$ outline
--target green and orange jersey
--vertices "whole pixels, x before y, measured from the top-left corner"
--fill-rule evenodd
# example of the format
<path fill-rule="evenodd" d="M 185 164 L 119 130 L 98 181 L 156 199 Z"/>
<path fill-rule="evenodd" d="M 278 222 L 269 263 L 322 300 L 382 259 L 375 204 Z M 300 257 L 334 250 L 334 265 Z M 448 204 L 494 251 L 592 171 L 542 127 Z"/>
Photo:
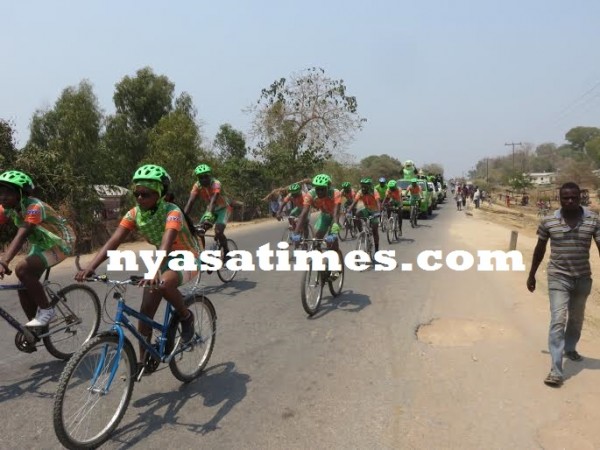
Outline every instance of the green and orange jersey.
<path fill-rule="evenodd" d="M 385 201 L 386 199 L 388 203 L 401 203 L 402 201 L 402 193 L 401 189 L 397 189 L 399 188 L 393 190 L 389 189 L 386 192 L 385 197 Z"/>
<path fill-rule="evenodd" d="M 354 190 L 352 188 L 347 192 L 343 190 L 341 192 L 342 199 L 346 205 L 348 205 L 352 203 L 354 199 L 356 194 Z"/>
<path fill-rule="evenodd" d="M 374 190 L 379 194 L 379 198 L 382 199 L 385 197 L 387 189 L 388 189 L 386 184 L 385 183 L 382 187 L 381 184 L 378 184 L 374 186 Z"/>
<path fill-rule="evenodd" d="M 359 210 L 365 208 L 369 209 L 371 211 L 379 211 L 379 203 L 380 197 L 378 192 L 374 191 L 368 194 L 363 194 L 362 190 L 358 190 L 355 196 L 356 205 Z"/>
<path fill-rule="evenodd" d="M 407 193 L 412 197 L 420 197 L 422 192 L 421 187 L 418 185 L 417 185 L 413 187 L 412 185 L 413 184 L 409 185 L 407 189 Z"/>
<path fill-rule="evenodd" d="M 312 189 L 304 195 L 303 206 L 310 206 L 326 214 L 333 215 L 335 210 L 336 206 L 341 204 L 341 192 L 337 189 L 329 189 L 328 195 L 323 198 L 319 198 L 316 193 L 316 189 Z"/>
<path fill-rule="evenodd" d="M 143 236 L 146 241 L 158 248 L 161 244 L 163 236 L 166 230 L 173 229 L 179 231 L 170 251 L 181 250 L 192 251 L 196 257 L 200 251 L 197 241 L 193 236 L 184 217 L 183 213 L 177 205 L 163 201 L 159 205 L 157 209 L 154 213 L 147 212 L 142 212 L 139 206 L 130 209 L 121 220 L 119 226 L 131 231 L 136 230 Z"/>
<path fill-rule="evenodd" d="M 209 203 L 212 196 L 216 193 L 221 194 L 216 197 L 215 203 L 215 209 L 218 210 L 224 208 L 229 208 L 230 206 L 229 200 L 226 195 L 219 180 L 212 178 L 211 183 L 209 187 L 203 187 L 199 182 L 195 182 L 192 188 L 191 194 L 199 196 L 201 200 L 207 204 Z"/>
<path fill-rule="evenodd" d="M 297 208 L 302 208 L 304 204 L 304 199 L 302 193 L 300 193 L 296 195 L 288 194 L 286 196 L 283 200 L 284 204 L 286 202 L 291 202 L 294 208 L 299 207 Z"/>
<path fill-rule="evenodd" d="M 38 246 L 43 250 L 49 249 L 58 245 L 66 254 L 72 253 L 72 247 L 75 240 L 75 236 L 73 230 L 66 220 L 61 216 L 50 206 L 37 198 L 31 197 L 26 197 L 23 201 L 23 210 L 19 211 L 12 209 L 4 209 L 0 204 L 0 224 L 5 224 L 12 220 L 15 225 L 20 228 L 27 224 L 35 226 L 27 238 L 29 244 Z"/>

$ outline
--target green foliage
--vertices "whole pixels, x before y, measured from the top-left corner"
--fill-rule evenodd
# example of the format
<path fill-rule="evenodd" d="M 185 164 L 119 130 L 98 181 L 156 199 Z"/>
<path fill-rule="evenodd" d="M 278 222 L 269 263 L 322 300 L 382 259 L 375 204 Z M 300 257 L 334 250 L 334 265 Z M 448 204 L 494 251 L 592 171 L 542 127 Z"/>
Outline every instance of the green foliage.
<path fill-rule="evenodd" d="M 13 167 L 17 157 L 17 150 L 15 146 L 14 133 L 13 126 L 10 122 L 0 118 L 0 169 L 5 170 Z"/>
<path fill-rule="evenodd" d="M 214 141 L 214 145 L 219 152 L 220 159 L 226 160 L 232 158 L 245 158 L 247 153 L 246 142 L 244 136 L 240 131 L 236 130 L 229 124 L 222 124 L 220 127 Z"/>
<path fill-rule="evenodd" d="M 402 178 L 402 163 L 397 159 L 386 154 L 381 155 L 372 155 L 365 158 L 360 161 L 360 167 L 362 177 L 368 176 L 375 180 L 382 176 L 386 177 L 388 179 L 397 179 Z"/>
<path fill-rule="evenodd" d="M 176 110 L 162 117 L 160 121 L 149 133 L 149 151 L 146 158 L 139 164 L 148 163 L 157 164 L 163 166 L 172 178 L 171 192 L 173 192 L 178 203 L 184 205 L 189 195 L 190 190 L 195 179 L 193 173 L 194 168 L 202 161 L 206 159 L 207 153 L 200 148 L 201 140 L 198 128 L 193 120 L 185 111 Z"/>
<path fill-rule="evenodd" d="M 259 141 L 255 154 L 264 162 L 266 170 L 275 185 L 287 184 L 297 178 L 297 173 L 311 174 L 326 161 L 330 159 L 335 149 L 350 141 L 354 133 L 361 129 L 365 120 L 358 115 L 356 98 L 346 94 L 346 87 L 343 80 L 334 80 L 326 76 L 322 68 L 311 68 L 298 75 L 293 75 L 289 81 L 284 78 L 275 81 L 267 88 L 262 90 L 261 95 L 254 109 L 253 134 Z"/>
<path fill-rule="evenodd" d="M 587 127 L 579 126 L 571 129 L 565 134 L 565 139 L 570 142 L 571 146 L 574 151 L 584 153 L 586 150 L 586 143 L 594 138 L 600 137 L 600 128 L 592 127 Z"/>

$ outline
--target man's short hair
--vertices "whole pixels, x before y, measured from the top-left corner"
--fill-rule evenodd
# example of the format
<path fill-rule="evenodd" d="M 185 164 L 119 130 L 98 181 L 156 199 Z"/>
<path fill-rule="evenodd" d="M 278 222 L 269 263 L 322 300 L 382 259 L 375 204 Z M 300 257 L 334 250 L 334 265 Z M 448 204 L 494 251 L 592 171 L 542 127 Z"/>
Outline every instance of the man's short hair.
<path fill-rule="evenodd" d="M 561 186 L 559 190 L 559 194 L 562 194 L 563 190 L 568 189 L 574 189 L 581 193 L 581 191 L 579 187 L 576 183 L 572 182 L 566 182 Z"/>

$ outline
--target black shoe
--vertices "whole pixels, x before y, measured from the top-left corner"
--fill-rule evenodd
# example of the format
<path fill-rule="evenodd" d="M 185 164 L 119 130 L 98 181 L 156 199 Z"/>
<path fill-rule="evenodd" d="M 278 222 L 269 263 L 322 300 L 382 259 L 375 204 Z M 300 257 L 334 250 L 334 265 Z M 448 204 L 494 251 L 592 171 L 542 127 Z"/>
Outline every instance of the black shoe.
<path fill-rule="evenodd" d="M 188 309 L 188 316 L 184 319 L 181 320 L 182 331 L 181 332 L 181 340 L 183 344 L 187 344 L 193 339 L 194 335 L 194 316 L 192 312 Z"/>
<path fill-rule="evenodd" d="M 573 361 L 579 361 L 583 360 L 583 357 L 575 350 L 571 351 L 564 352 L 564 356 Z"/>
<path fill-rule="evenodd" d="M 563 377 L 560 376 L 552 373 L 551 371 L 544 380 L 544 383 L 549 386 L 554 387 L 560 387 L 563 383 Z"/>

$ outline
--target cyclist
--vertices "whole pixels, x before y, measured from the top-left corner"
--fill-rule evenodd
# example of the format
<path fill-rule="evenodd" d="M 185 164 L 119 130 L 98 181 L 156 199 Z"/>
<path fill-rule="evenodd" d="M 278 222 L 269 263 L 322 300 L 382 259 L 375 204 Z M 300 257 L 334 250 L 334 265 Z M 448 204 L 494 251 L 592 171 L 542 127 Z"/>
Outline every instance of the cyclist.
<path fill-rule="evenodd" d="M 292 240 L 297 244 L 301 239 L 300 234 L 305 223 L 308 219 L 310 208 L 313 207 L 321 212 L 315 223 L 315 238 L 322 239 L 330 228 L 330 235 L 325 238 L 329 247 L 339 252 L 339 246 L 337 238 L 340 230 L 339 220 L 341 201 L 341 194 L 339 190 L 332 187 L 332 181 L 330 176 L 326 174 L 318 174 L 313 178 L 312 183 L 313 188 L 309 192 L 304 195 L 304 200 L 303 209 L 297 222 L 295 232 L 292 236 Z"/>
<path fill-rule="evenodd" d="M 288 189 L 289 193 L 284 199 L 277 212 L 276 216 L 278 220 L 282 220 L 282 213 L 285 207 L 290 202 L 293 206 L 288 218 L 290 227 L 295 226 L 295 221 L 302 211 L 304 201 L 300 184 L 296 183 L 292 183 Z M 306 221 L 303 235 L 306 239 L 309 235 L 308 230 L 308 221 Z"/>
<path fill-rule="evenodd" d="M 172 251 L 180 250 L 191 251 L 197 259 L 200 251 L 197 242 L 187 224 L 182 211 L 177 205 L 164 201 L 164 197 L 170 185 L 170 178 L 165 169 L 158 165 L 148 164 L 137 169 L 132 177 L 133 192 L 137 205 L 126 213 L 113 234 L 85 269 L 79 271 L 74 278 L 81 281 L 93 274 L 97 267 L 107 258 L 107 251 L 117 249 L 130 233 L 136 229 L 147 241 L 158 249 L 166 251 L 167 255 Z M 182 329 L 181 340 L 185 343 L 191 340 L 194 334 L 194 315 L 185 305 L 179 286 L 192 280 L 198 271 L 173 270 L 167 266 L 170 258 L 165 258 L 155 278 L 151 280 L 142 280 L 139 284 L 150 288 L 144 290 L 140 312 L 148 317 L 153 318 L 163 297 L 172 305 L 181 319 Z M 152 336 L 152 327 L 139 320 L 138 327 L 139 333 L 149 341 Z M 145 351 L 140 342 L 140 355 L 138 370 L 142 369 L 145 358 Z"/>
<path fill-rule="evenodd" d="M 418 184 L 417 178 L 411 178 L 411 185 L 408 186 L 407 191 L 408 196 L 409 194 L 410 206 L 417 205 L 417 211 L 419 211 L 422 197 L 422 192 L 421 188 Z"/>
<path fill-rule="evenodd" d="M 375 190 L 379 195 L 379 199 L 384 199 L 388 188 L 386 181 L 387 181 L 385 177 L 381 177 L 380 179 L 379 177 L 379 184 L 375 186 Z"/>
<path fill-rule="evenodd" d="M 46 326 L 55 316 L 55 309 L 51 307 L 41 282 L 40 277 L 47 268 L 55 266 L 72 253 L 75 238 L 72 228 L 67 224 L 66 220 L 47 204 L 32 196 L 34 185 L 30 176 L 21 171 L 9 170 L 0 174 L 0 224 L 8 224 L 11 220 L 17 228 L 17 232 L 0 261 L 0 280 L 8 272 L 10 263 L 21 249 L 26 241 L 30 244 L 30 250 L 27 256 L 15 266 L 15 273 L 20 282 L 25 286 L 25 290 L 18 290 L 18 294 L 23 311 L 29 320 L 24 326 L 31 327 Z"/>
<path fill-rule="evenodd" d="M 378 192 L 373 189 L 372 178 L 364 178 L 360 180 L 361 189 L 357 193 L 353 202 L 350 207 L 351 209 L 357 206 L 357 215 L 365 218 L 369 218 L 369 222 L 371 226 L 373 233 L 375 248 L 376 253 L 379 249 L 379 230 L 378 232 L 379 219 L 371 216 L 375 213 L 380 212 L 380 200 Z M 362 224 L 359 224 L 359 231 L 362 231 Z"/>
<path fill-rule="evenodd" d="M 382 203 L 382 209 L 387 209 L 387 213 L 388 217 L 391 217 L 391 211 L 388 209 L 393 208 L 397 210 L 398 223 L 399 227 L 400 235 L 402 235 L 402 206 L 403 202 L 402 197 L 402 193 L 401 189 L 398 189 L 396 180 L 390 180 L 387 184 L 388 188 L 386 192 L 385 197 Z"/>
<path fill-rule="evenodd" d="M 194 184 L 190 193 L 190 196 L 183 210 L 184 214 L 188 215 L 198 197 L 208 206 L 200 221 L 206 231 L 213 226 L 215 226 L 215 238 L 223 249 L 226 256 L 229 251 L 227 239 L 224 233 L 228 219 L 232 209 L 219 180 L 213 177 L 211 167 L 205 164 L 200 164 L 195 169 L 194 173 L 198 179 Z M 201 236 L 203 246 L 205 247 L 204 236 Z"/>

